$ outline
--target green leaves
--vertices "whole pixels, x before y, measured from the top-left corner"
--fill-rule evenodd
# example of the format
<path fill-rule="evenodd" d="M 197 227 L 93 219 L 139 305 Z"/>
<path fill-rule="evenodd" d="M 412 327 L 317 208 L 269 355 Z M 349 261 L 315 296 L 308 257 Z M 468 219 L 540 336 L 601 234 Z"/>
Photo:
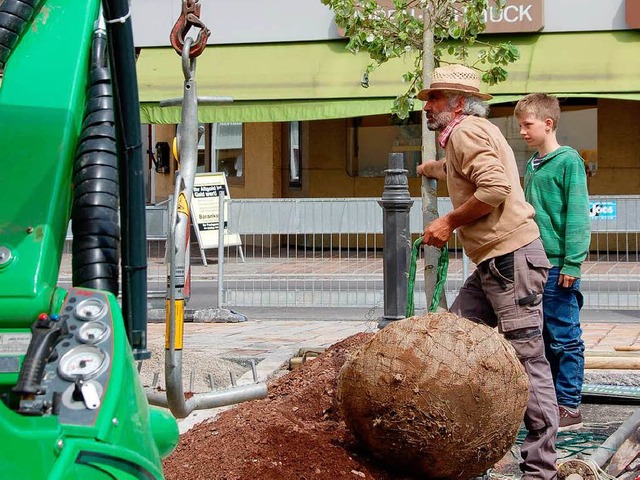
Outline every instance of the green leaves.
<path fill-rule="evenodd" d="M 394 114 L 401 119 L 407 118 L 412 110 L 414 105 L 415 99 L 407 93 L 400 95 L 394 99 L 394 101 L 391 109 L 391 113 Z"/>
<path fill-rule="evenodd" d="M 499 66 L 495 66 L 485 71 L 482 75 L 482 80 L 490 85 L 493 85 L 505 80 L 506 80 L 508 74 L 506 70 Z"/>
<path fill-rule="evenodd" d="M 361 84 L 369 87 L 369 79 L 375 83 L 374 69 L 391 59 L 415 54 L 414 69 L 405 73 L 402 78 L 408 89 L 396 98 L 391 111 L 401 118 L 406 118 L 413 107 L 415 97 L 422 87 L 423 35 L 425 28 L 433 32 L 435 43 L 434 52 L 425 52 L 434 56 L 435 63 L 464 63 L 482 72 L 482 80 L 490 85 L 506 80 L 508 74 L 505 68 L 520 57 L 516 47 L 507 42 L 493 45 L 477 37 L 485 30 L 484 13 L 489 4 L 489 0 L 407 0 L 380 1 L 391 8 L 382 8 L 375 0 L 319 0 L 333 10 L 336 23 L 349 38 L 347 49 L 352 52 L 367 51 L 373 62 L 365 70 Z M 503 9 L 507 0 L 491 0 L 492 7 Z"/>

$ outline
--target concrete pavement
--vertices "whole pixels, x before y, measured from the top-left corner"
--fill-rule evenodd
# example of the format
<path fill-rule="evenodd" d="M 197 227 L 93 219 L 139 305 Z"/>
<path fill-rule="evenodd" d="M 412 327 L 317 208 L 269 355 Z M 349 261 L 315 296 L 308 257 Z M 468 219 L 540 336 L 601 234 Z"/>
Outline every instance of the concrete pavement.
<path fill-rule="evenodd" d="M 273 352 L 283 348 L 292 350 L 304 347 L 327 347 L 357 332 L 376 332 L 377 320 L 383 313 L 381 309 L 371 310 L 352 308 L 268 308 L 249 307 L 236 309 L 248 318 L 248 322 L 234 323 L 185 323 L 185 349 L 206 352 L 228 358 L 264 358 Z M 622 311 L 611 312 L 590 310 L 582 313 L 583 338 L 588 352 L 615 352 L 615 347 L 640 347 L 640 319 L 635 311 L 628 312 Z M 164 335 L 164 323 L 150 323 L 148 335 L 151 340 Z"/>
<path fill-rule="evenodd" d="M 252 359 L 256 360 L 259 381 L 265 381 L 274 376 L 300 348 L 325 348 L 356 333 L 377 331 L 377 319 L 383 311 L 346 308 L 253 308 L 240 309 L 249 321 L 237 323 L 200 323 L 186 322 L 184 330 L 184 356 L 192 353 L 237 361 Z M 583 320 L 583 338 L 585 342 L 587 355 L 598 353 L 613 355 L 618 347 L 640 347 L 640 322 L 636 317 L 636 312 L 604 312 L 590 311 Z M 626 385 L 640 385 L 640 373 L 635 370 L 591 370 L 586 373 L 585 383 L 610 383 Z M 182 433 L 194 425 L 219 413 L 220 409 L 196 411 L 178 423 Z M 165 324 L 161 322 L 148 324 L 148 343 L 157 345 L 164 343 Z M 239 379 L 239 384 L 252 382 L 252 376 L 250 371 Z"/>

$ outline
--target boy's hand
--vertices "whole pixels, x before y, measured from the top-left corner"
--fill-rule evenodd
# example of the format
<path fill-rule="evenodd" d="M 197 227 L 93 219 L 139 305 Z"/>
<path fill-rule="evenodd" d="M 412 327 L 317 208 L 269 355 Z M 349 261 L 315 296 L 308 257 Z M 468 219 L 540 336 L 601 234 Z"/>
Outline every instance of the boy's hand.
<path fill-rule="evenodd" d="M 564 274 L 560 274 L 558 278 L 558 285 L 564 288 L 571 288 L 577 278 Z"/>

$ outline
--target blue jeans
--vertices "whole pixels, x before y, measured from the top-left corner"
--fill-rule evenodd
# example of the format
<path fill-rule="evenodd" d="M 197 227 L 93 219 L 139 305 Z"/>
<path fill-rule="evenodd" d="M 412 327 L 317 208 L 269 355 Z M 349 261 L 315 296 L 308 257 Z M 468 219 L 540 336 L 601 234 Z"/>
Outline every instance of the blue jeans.
<path fill-rule="evenodd" d="M 559 267 L 553 267 L 550 271 L 544 291 L 543 302 L 545 354 L 550 364 L 556 391 L 557 404 L 571 408 L 577 408 L 581 402 L 581 393 L 584 374 L 584 343 L 581 337 L 582 331 L 580 326 L 579 313 L 583 303 L 583 299 L 580 289 L 580 279 L 577 279 L 571 288 L 563 288 L 557 284 L 560 273 Z"/>

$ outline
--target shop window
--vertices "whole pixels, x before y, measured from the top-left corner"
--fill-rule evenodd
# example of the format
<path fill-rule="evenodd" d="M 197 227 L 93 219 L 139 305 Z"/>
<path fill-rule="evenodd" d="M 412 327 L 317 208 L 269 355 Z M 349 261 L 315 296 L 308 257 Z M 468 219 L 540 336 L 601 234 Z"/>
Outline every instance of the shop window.
<path fill-rule="evenodd" d="M 597 108 L 590 104 L 588 100 L 580 100 L 584 103 L 576 103 L 567 106 L 565 101 L 561 101 L 562 112 L 558 125 L 557 138 L 560 145 L 567 145 L 574 148 L 583 155 L 587 168 L 593 170 L 597 169 L 597 140 L 598 136 L 597 123 Z M 489 120 L 500 128 L 514 152 L 520 176 L 524 177 L 527 162 L 534 152 L 536 148 L 529 147 L 521 137 L 517 118 L 512 114 L 513 108 L 494 108 L 492 110 L 493 117 Z"/>
<path fill-rule="evenodd" d="M 229 184 L 236 184 L 243 183 L 244 159 L 244 146 L 243 123 L 216 123 L 212 125 L 213 134 L 212 137 L 214 166 L 216 170 L 226 173 Z"/>
<path fill-rule="evenodd" d="M 301 187 L 301 153 L 300 130 L 300 122 L 289 122 L 288 137 L 289 183 L 290 187 Z"/>
<path fill-rule="evenodd" d="M 201 129 L 202 133 L 199 138 L 198 146 L 197 165 L 197 173 L 207 172 L 211 170 L 211 124 L 199 124 L 199 128 Z"/>
<path fill-rule="evenodd" d="M 349 139 L 350 143 L 348 167 L 350 175 L 364 177 L 382 177 L 389 164 L 389 153 L 404 153 L 404 164 L 409 176 L 416 176 L 416 167 L 420 163 L 421 153 L 421 128 L 419 111 L 416 115 L 412 115 L 407 122 L 399 122 L 389 115 L 384 115 L 354 119 L 353 124 L 349 131 Z"/>

